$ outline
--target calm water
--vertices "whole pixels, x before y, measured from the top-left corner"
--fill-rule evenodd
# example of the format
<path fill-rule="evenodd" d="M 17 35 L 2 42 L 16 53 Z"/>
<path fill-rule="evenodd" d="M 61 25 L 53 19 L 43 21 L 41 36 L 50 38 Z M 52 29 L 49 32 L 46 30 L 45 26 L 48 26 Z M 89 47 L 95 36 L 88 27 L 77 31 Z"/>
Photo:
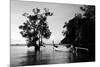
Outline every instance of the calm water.
<path fill-rule="evenodd" d="M 45 46 L 47 47 L 41 47 L 41 51 L 39 52 L 34 52 L 34 47 L 29 48 L 26 46 L 11 46 L 11 54 L 10 58 L 11 56 L 10 61 L 11 67 L 20 66 L 36 65 L 47 64 L 53 64 L 64 63 L 68 63 L 77 62 L 80 61 L 78 62 L 85 61 L 89 61 L 87 59 L 89 58 L 85 56 L 87 55 L 81 54 L 83 55 L 80 54 L 77 56 L 74 54 L 70 52 L 60 51 L 55 51 L 53 50 L 53 46 L 49 45 Z"/>

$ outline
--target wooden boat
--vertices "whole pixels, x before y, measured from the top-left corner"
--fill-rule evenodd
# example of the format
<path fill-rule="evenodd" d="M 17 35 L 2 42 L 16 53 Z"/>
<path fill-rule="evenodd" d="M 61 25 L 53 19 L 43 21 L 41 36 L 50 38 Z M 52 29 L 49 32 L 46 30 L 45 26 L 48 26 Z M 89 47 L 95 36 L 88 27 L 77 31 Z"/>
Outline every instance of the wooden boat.
<path fill-rule="evenodd" d="M 66 51 L 69 52 L 73 50 L 71 48 L 61 47 L 56 47 L 58 48 L 54 47 L 54 50 L 57 51 Z"/>

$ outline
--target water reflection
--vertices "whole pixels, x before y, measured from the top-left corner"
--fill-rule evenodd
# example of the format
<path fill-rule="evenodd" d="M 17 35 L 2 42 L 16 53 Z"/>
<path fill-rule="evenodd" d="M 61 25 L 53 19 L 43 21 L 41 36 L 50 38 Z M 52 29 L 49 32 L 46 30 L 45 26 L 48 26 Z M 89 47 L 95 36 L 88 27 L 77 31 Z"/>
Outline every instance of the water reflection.
<path fill-rule="evenodd" d="M 39 58 L 40 53 L 39 55 L 40 52 L 31 51 L 27 51 L 27 55 L 22 58 L 24 58 L 26 59 L 19 64 L 24 65 L 35 65 L 40 62 L 38 62 Z"/>
<path fill-rule="evenodd" d="M 50 51 L 49 53 L 47 49 L 46 51 L 46 47 L 45 49 L 41 51 L 36 51 L 38 52 L 34 51 L 27 51 L 27 56 L 22 57 L 26 59 L 20 63 L 23 67 L 24 64 L 24 66 L 29 65 L 37 65 L 48 64 L 52 64 L 65 63 L 69 63 L 74 61 L 74 58 L 72 53 L 70 52 L 57 51 L 49 50 Z M 47 46 L 47 48 L 48 48 L 48 47 Z"/>
<path fill-rule="evenodd" d="M 57 51 L 53 50 L 53 46 L 47 45 L 49 46 L 43 47 L 41 47 L 41 51 L 34 52 L 36 51 L 32 50 L 28 50 L 27 47 L 23 46 L 15 46 L 11 47 L 11 65 L 12 67 L 17 66 L 22 66 L 37 65 L 48 64 L 52 64 L 67 63 L 80 62 L 84 62 L 89 61 L 88 57 L 89 58 L 88 54 L 82 54 L 84 53 L 79 54 L 81 53 L 77 54 L 77 55 L 70 52 L 64 51 Z"/>

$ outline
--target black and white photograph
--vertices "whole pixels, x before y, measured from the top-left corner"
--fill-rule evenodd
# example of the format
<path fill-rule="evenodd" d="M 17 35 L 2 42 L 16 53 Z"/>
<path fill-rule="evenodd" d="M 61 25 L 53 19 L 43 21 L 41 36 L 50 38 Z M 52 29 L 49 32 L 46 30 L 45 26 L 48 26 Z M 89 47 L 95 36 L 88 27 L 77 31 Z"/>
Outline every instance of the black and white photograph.
<path fill-rule="evenodd" d="M 45 65 L 56 64 L 67 64 L 89 62 L 95 62 L 95 5 L 76 4 L 66 3 L 56 3 L 46 2 L 28 1 L 10 0 L 10 42 L 10 67 L 25 66 Z"/>

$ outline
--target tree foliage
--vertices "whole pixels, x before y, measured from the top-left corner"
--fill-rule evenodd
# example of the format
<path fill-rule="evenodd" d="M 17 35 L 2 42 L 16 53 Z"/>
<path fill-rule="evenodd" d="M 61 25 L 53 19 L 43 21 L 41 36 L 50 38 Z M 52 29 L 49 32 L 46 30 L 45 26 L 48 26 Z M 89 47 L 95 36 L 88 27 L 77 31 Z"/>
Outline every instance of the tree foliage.
<path fill-rule="evenodd" d="M 82 14 L 76 14 L 75 17 L 68 21 L 70 22 L 66 23 L 66 21 L 63 27 L 63 28 L 67 28 L 66 29 L 63 33 L 63 35 L 66 37 L 60 42 L 62 43 L 73 44 L 73 46 L 78 47 L 76 46 L 88 48 L 90 52 L 91 53 L 89 53 L 92 58 L 92 60 L 94 60 L 95 50 L 95 6 L 89 5 L 85 5 L 82 7 L 79 8 L 84 12 L 83 16 Z"/>
<path fill-rule="evenodd" d="M 49 10 L 45 8 L 44 9 L 45 12 L 43 13 L 40 12 L 40 9 L 37 8 L 33 9 L 33 15 L 29 15 L 28 13 L 24 13 L 23 16 L 25 16 L 27 19 L 25 23 L 24 21 L 23 25 L 21 25 L 20 24 L 19 29 L 21 29 L 21 32 L 20 32 L 23 37 L 26 38 L 26 39 L 28 43 L 29 48 L 31 46 L 35 46 L 36 47 L 39 45 L 40 47 L 40 40 L 42 43 L 42 36 L 44 38 L 48 38 L 46 39 L 50 38 L 51 33 L 49 29 L 49 27 L 47 23 L 47 18 L 48 16 L 52 16 L 54 14 L 50 12 L 49 11 Z M 37 43 L 36 42 L 38 41 L 39 43 L 37 46 Z"/>

